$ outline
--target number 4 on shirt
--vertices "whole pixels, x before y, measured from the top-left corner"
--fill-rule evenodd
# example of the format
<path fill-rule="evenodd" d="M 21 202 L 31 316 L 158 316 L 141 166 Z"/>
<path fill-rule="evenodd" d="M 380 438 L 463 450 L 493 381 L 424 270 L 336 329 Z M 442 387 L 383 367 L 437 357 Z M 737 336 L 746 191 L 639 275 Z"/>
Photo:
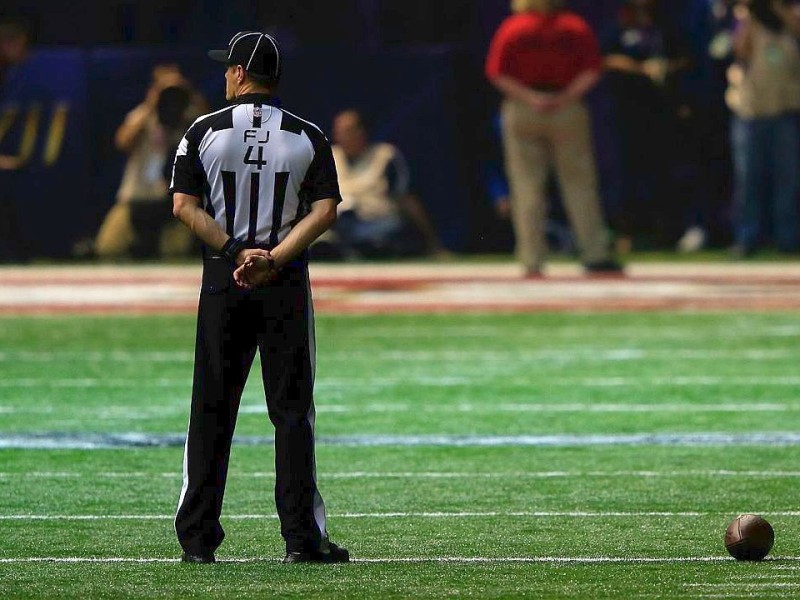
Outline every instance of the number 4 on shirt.
<path fill-rule="evenodd" d="M 253 159 L 254 146 L 248 146 L 243 162 L 249 165 L 257 165 L 258 170 L 262 170 L 267 163 L 264 159 L 263 151 L 263 147 L 259 145 L 258 148 L 257 157 Z"/>

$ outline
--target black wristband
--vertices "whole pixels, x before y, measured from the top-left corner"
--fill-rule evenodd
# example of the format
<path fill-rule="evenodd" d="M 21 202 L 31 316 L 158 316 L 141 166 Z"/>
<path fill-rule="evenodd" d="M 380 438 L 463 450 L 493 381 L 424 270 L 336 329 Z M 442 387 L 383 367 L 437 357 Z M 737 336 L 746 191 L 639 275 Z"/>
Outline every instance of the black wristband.
<path fill-rule="evenodd" d="M 234 237 L 230 237 L 221 249 L 220 253 L 236 267 L 236 259 L 239 253 L 246 248 L 246 244 Z"/>

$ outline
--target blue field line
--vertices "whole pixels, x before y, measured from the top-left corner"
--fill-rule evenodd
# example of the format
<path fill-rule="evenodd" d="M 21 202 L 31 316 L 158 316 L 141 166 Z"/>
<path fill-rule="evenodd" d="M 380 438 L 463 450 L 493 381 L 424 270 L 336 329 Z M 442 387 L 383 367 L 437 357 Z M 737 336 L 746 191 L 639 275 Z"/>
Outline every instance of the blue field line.
<path fill-rule="evenodd" d="M 316 443 L 321 446 L 369 447 L 391 446 L 410 447 L 569 447 L 584 446 L 800 446 L 800 432 L 781 432 L 729 433 L 724 432 L 684 433 L 585 434 L 521 435 L 450 435 L 442 434 L 408 435 L 365 434 L 338 436 L 319 436 Z M 181 434 L 113 433 L 78 433 L 12 433 L 0 434 L 0 449 L 53 449 L 57 450 L 80 449 L 86 450 L 139 448 L 146 447 L 182 447 L 186 438 Z M 245 446 L 273 445 L 274 438 L 270 436 L 236 436 L 235 444 Z"/>

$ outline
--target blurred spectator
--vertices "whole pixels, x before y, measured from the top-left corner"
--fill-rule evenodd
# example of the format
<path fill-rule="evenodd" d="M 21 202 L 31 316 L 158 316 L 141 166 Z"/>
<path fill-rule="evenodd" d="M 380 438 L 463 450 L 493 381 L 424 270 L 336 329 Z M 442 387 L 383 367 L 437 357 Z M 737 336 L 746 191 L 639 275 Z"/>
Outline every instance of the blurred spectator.
<path fill-rule="evenodd" d="M 21 176 L 16 172 L 23 166 L 21 158 L 14 155 L 0 154 L 0 262 L 15 262 L 28 258 L 27 242 L 23 239 L 18 220 L 16 201 L 7 191 L 14 188 L 9 179 Z M 30 40 L 30 32 L 26 21 L 14 18 L 0 19 L 0 93 L 8 76 L 12 70 L 20 67 L 27 57 Z"/>
<path fill-rule="evenodd" d="M 443 255 L 447 253 L 441 244 L 424 207 L 417 197 L 410 193 L 410 175 L 405 159 L 399 149 L 389 143 L 371 143 L 362 115 L 358 111 L 350 109 L 339 113 L 333 121 L 334 156 L 343 200 L 338 209 L 339 215 L 337 222 L 330 234 L 324 235 L 311 251 L 318 257 L 400 256 L 427 253 Z"/>
<path fill-rule="evenodd" d="M 136 258 L 156 255 L 171 256 L 185 254 L 191 247 L 191 234 L 172 219 L 172 202 L 167 193 L 173 157 L 184 131 L 206 108 L 204 99 L 193 89 L 175 64 L 162 64 L 154 68 L 150 87 L 144 101 L 129 113 L 115 135 L 115 147 L 129 155 L 115 204 L 105 218 L 91 249 L 98 258 L 117 258 L 129 255 Z M 88 250 L 80 245 L 76 249 L 77 254 L 86 254 Z"/>
<path fill-rule="evenodd" d="M 689 65 L 687 49 L 668 25 L 659 0 L 625 0 L 618 14 L 617 21 L 608 33 L 604 42 L 605 65 L 610 89 L 615 103 L 620 143 L 621 182 L 622 194 L 616 227 L 619 233 L 618 243 L 622 250 L 629 250 L 633 243 L 634 234 L 643 233 L 652 238 L 664 235 L 668 225 L 681 219 L 680 207 L 676 206 L 675 190 L 671 188 L 671 171 L 676 153 L 679 102 L 675 75 Z M 691 116 L 691 108 L 685 107 L 684 117 Z"/>
<path fill-rule="evenodd" d="M 15 18 L 0 19 L 0 91 L 9 73 L 23 63 L 28 55 L 30 40 L 30 32 L 26 21 Z M 20 161 L 16 156 L 0 155 L 0 170 L 16 170 L 22 166 Z"/>
<path fill-rule="evenodd" d="M 725 102 L 727 83 L 727 70 L 733 60 L 732 42 L 734 27 L 733 8 L 735 0 L 692 0 L 686 15 L 682 39 L 689 39 L 694 50 L 691 67 L 683 76 L 692 93 L 691 113 L 684 119 L 679 108 L 678 130 L 679 138 L 675 147 L 680 149 L 679 158 L 688 156 L 690 176 L 679 182 L 684 185 L 679 190 L 687 201 L 683 224 L 686 228 L 676 247 L 681 252 L 694 252 L 709 244 L 729 243 L 732 172 L 730 144 L 730 113 Z"/>
<path fill-rule="evenodd" d="M 5 81 L 7 73 L 12 69 L 23 62 L 27 56 L 30 43 L 30 30 L 26 21 L 18 18 L 7 18 L 0 20 L 0 86 Z"/>
<path fill-rule="evenodd" d="M 749 4 L 741 3 L 737 7 L 738 24 L 734 38 L 734 51 L 737 61 L 729 71 L 728 103 L 733 112 L 732 135 L 734 159 L 736 216 L 734 257 L 742 257 L 754 252 L 761 239 L 763 220 L 771 211 L 773 240 L 779 250 L 792 253 L 800 248 L 797 197 L 800 186 L 800 142 L 798 130 L 798 112 L 800 108 L 800 50 L 797 39 L 800 34 L 800 14 L 791 0 L 752 0 Z"/>
<path fill-rule="evenodd" d="M 492 128 L 497 141 L 487 153 L 483 163 L 483 175 L 488 195 L 498 219 L 507 225 L 511 218 L 511 204 L 509 184 L 503 168 L 502 153 L 502 116 L 498 114 L 492 120 Z M 551 173 L 547 179 L 545 191 L 549 208 L 549 213 L 545 225 L 545 235 L 549 253 L 574 254 L 576 250 L 573 236 L 568 223 L 559 194 L 558 185 Z M 513 232 L 509 231 L 508 236 L 513 238 Z"/>
<path fill-rule="evenodd" d="M 583 19 L 563 9 L 560 0 L 513 0 L 512 7 L 513 15 L 503 22 L 493 38 L 486 63 L 486 76 L 504 96 L 502 111 L 505 164 L 511 191 L 511 205 L 518 255 L 529 277 L 540 277 L 547 252 L 545 229 L 547 212 L 546 185 L 551 165 L 555 167 L 565 207 L 581 252 L 585 268 L 590 272 L 618 272 L 622 269 L 610 256 L 607 229 L 601 212 L 589 113 L 583 103 L 583 96 L 595 86 L 599 78 L 602 64 L 596 37 Z"/>
<path fill-rule="evenodd" d="M 738 4 L 738 0 L 708 0 L 709 14 L 711 21 L 712 34 L 708 50 L 710 56 L 716 65 L 729 65 L 733 59 L 733 39 L 736 25 L 735 8 Z"/>

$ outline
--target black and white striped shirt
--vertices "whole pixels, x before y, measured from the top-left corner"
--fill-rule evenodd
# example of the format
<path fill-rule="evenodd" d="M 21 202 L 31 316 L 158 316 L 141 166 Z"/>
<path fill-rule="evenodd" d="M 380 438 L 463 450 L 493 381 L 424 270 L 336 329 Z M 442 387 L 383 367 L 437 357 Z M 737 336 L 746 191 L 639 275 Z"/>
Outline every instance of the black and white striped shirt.
<path fill-rule="evenodd" d="M 273 247 L 282 241 L 297 221 L 307 214 L 313 202 L 329 198 L 341 202 L 336 170 L 329 142 L 317 126 L 273 105 L 271 97 L 265 94 L 247 94 L 239 97 L 234 105 L 199 118 L 189 129 L 183 138 L 176 153 L 170 193 L 180 192 L 204 199 L 205 210 L 228 234 L 249 244 Z"/>

